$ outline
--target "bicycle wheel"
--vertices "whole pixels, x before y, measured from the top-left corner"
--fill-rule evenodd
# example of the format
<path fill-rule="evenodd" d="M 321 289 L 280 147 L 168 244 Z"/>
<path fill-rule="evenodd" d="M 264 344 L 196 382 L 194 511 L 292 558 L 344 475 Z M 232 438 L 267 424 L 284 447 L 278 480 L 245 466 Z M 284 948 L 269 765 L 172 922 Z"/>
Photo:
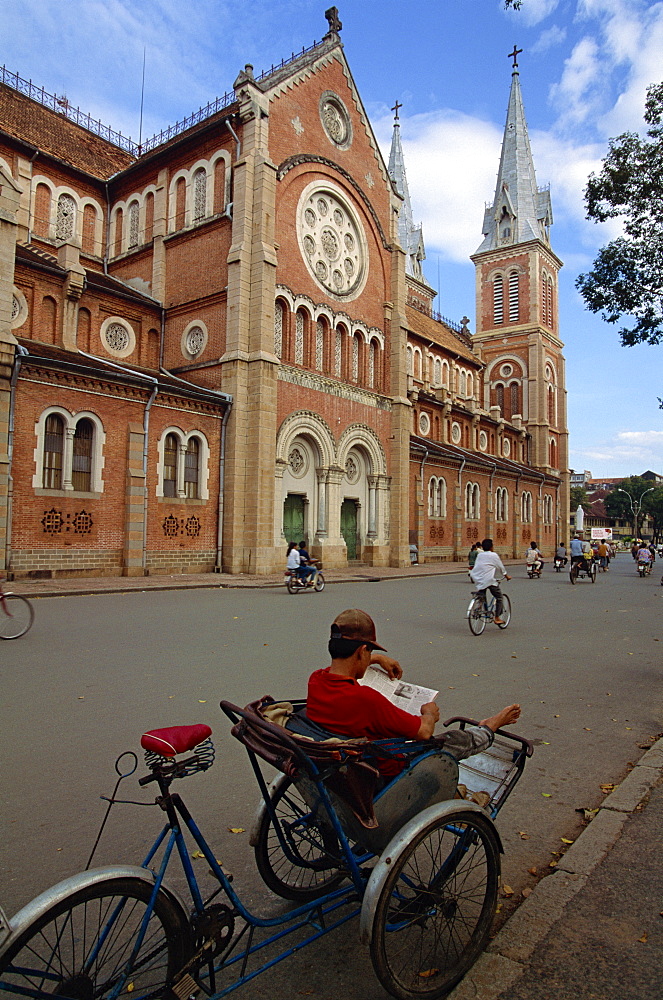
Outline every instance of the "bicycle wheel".
<path fill-rule="evenodd" d="M 298 578 L 294 575 L 291 575 L 288 579 L 287 584 L 287 588 L 289 593 L 294 593 L 298 592 L 302 589 L 299 584 Z"/>
<path fill-rule="evenodd" d="M 597 574 L 597 567 L 595 563 L 592 566 L 590 573 L 591 582 L 594 583 L 596 582 Z"/>
<path fill-rule="evenodd" d="M 469 969 L 485 946 L 496 907 L 500 866 L 498 841 L 490 820 L 479 814 L 460 810 L 454 814 L 432 820 L 418 833 L 387 875 L 377 903 L 371 936 L 370 953 L 375 972 L 383 987 L 398 1000 L 420 997 L 429 1000 L 446 995 Z"/>
<path fill-rule="evenodd" d="M 8 593 L 4 595 L 4 600 L 0 601 L 0 639 L 15 639 L 25 634 L 31 628 L 34 618 L 34 608 L 27 598 L 14 594 Z"/>
<path fill-rule="evenodd" d="M 332 829 L 316 823 L 312 812 L 292 780 L 285 777 L 272 796 L 272 802 L 287 845 L 287 854 L 282 847 L 268 811 L 263 814 L 254 850 L 257 868 L 265 884 L 280 897 L 300 902 L 304 902 L 325 894 L 345 876 L 339 871 L 340 849 Z"/>
<path fill-rule="evenodd" d="M 46 910 L 0 958 L 0 992 L 37 998 L 57 995 L 75 1000 L 100 1000 L 105 997 L 129 997 L 134 1000 L 163 995 L 166 985 L 186 960 L 187 932 L 168 898 L 162 894 L 158 895 L 137 955 L 132 954 L 151 895 L 150 885 L 137 878 L 119 877 L 83 888 Z"/>
<path fill-rule="evenodd" d="M 323 574 L 320 572 L 318 572 L 314 585 L 314 589 L 316 592 L 320 592 L 324 589 L 325 585 L 325 580 Z"/>
<path fill-rule="evenodd" d="M 498 628 L 503 629 L 507 628 L 511 619 L 511 603 L 507 594 L 503 594 L 502 601 L 503 599 L 503 608 L 501 616 L 502 622 L 498 624 Z"/>
<path fill-rule="evenodd" d="M 571 584 L 575 585 L 578 575 L 578 568 L 576 563 L 571 568 L 569 575 L 570 580 Z"/>
<path fill-rule="evenodd" d="M 484 631 L 486 623 L 485 617 L 485 606 L 482 598 L 475 598 L 469 608 L 467 613 L 469 628 L 474 635 L 479 635 Z"/>

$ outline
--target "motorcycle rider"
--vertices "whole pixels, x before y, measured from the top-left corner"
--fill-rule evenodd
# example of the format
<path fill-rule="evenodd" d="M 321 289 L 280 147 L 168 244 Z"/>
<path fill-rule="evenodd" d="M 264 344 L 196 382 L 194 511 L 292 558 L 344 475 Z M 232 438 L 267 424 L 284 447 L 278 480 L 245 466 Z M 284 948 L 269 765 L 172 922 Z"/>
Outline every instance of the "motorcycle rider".
<path fill-rule="evenodd" d="M 557 547 L 555 555 L 555 562 L 560 561 L 562 566 L 566 565 L 568 561 L 566 548 L 563 542 L 561 542 Z"/>
<path fill-rule="evenodd" d="M 543 565 L 543 558 L 538 548 L 536 541 L 532 541 L 526 553 L 526 561 L 529 575 L 540 575 Z"/>

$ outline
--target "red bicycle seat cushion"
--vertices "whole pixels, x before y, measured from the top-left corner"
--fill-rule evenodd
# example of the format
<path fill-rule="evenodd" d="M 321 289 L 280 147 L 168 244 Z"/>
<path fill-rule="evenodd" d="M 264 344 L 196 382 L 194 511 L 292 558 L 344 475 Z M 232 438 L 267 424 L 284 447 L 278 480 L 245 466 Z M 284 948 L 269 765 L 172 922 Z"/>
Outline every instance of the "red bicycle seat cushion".
<path fill-rule="evenodd" d="M 204 724 L 186 726 L 178 726 L 152 730 L 144 734 L 141 738 L 141 746 L 145 749 L 167 757 L 192 750 L 211 735 L 212 731 L 210 727 Z"/>

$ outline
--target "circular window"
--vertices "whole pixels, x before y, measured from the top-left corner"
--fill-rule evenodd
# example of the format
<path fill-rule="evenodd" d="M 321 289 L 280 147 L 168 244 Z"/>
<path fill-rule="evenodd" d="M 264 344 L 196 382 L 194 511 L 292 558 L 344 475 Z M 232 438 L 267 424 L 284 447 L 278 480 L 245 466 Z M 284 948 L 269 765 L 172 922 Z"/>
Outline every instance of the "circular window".
<path fill-rule="evenodd" d="M 504 377 L 508 377 L 512 375 L 513 371 L 513 366 L 510 364 L 503 364 L 500 368 L 500 374 Z"/>
<path fill-rule="evenodd" d="M 109 317 L 102 325 L 100 333 L 103 345 L 108 352 L 114 356 L 123 358 L 128 356 L 134 351 L 136 342 L 135 334 L 130 324 L 121 317 Z"/>
<path fill-rule="evenodd" d="M 511 450 L 511 443 L 509 438 L 504 438 L 502 448 L 503 455 L 506 459 L 510 456 Z"/>
<path fill-rule="evenodd" d="M 368 270 L 366 244 L 363 228 L 354 210 L 337 189 L 313 183 L 307 187 L 300 198 L 297 216 L 297 229 L 301 253 L 310 273 L 322 289 L 340 299 L 355 297 L 364 287 Z"/>
<path fill-rule="evenodd" d="M 455 444 L 459 444 L 461 440 L 462 435 L 461 426 L 456 422 L 452 422 L 451 434 L 452 442 Z"/>
<path fill-rule="evenodd" d="M 27 301 L 23 293 L 15 286 L 13 288 L 12 306 L 11 323 L 11 329 L 15 329 L 23 325 L 28 315 L 28 308 Z"/>
<path fill-rule="evenodd" d="M 485 431 L 481 430 L 479 433 L 479 447 L 481 451 L 486 451 L 488 444 L 488 440 L 487 435 Z"/>
<path fill-rule="evenodd" d="M 550 366 L 548 365 L 547 364 L 545 371 L 545 376 L 546 380 L 552 382 L 553 380 L 553 372 Z"/>
<path fill-rule="evenodd" d="M 183 332 L 181 340 L 181 349 L 183 356 L 189 360 L 195 360 L 204 350 L 208 341 L 208 332 L 204 323 L 199 320 L 195 320 L 187 324 Z"/>
<path fill-rule="evenodd" d="M 430 431 L 430 419 L 428 414 L 424 412 L 419 414 L 418 426 L 419 424 L 419 431 L 422 436 L 427 436 Z"/>
<path fill-rule="evenodd" d="M 338 95 L 331 91 L 326 91 L 320 98 L 319 108 L 320 118 L 325 132 L 332 144 L 341 149 L 347 149 L 352 143 L 352 127 L 350 117 L 344 104 Z"/>

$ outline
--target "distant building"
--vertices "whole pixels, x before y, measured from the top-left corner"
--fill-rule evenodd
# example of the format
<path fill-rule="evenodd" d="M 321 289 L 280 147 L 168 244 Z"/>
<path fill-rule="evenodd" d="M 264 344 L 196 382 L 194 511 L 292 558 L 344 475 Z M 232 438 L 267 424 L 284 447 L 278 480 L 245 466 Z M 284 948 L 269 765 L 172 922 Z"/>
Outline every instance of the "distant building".
<path fill-rule="evenodd" d="M 591 473 L 588 469 L 583 472 L 579 472 L 571 471 L 570 476 L 570 487 L 578 487 L 585 488 L 587 484 L 591 479 Z"/>

